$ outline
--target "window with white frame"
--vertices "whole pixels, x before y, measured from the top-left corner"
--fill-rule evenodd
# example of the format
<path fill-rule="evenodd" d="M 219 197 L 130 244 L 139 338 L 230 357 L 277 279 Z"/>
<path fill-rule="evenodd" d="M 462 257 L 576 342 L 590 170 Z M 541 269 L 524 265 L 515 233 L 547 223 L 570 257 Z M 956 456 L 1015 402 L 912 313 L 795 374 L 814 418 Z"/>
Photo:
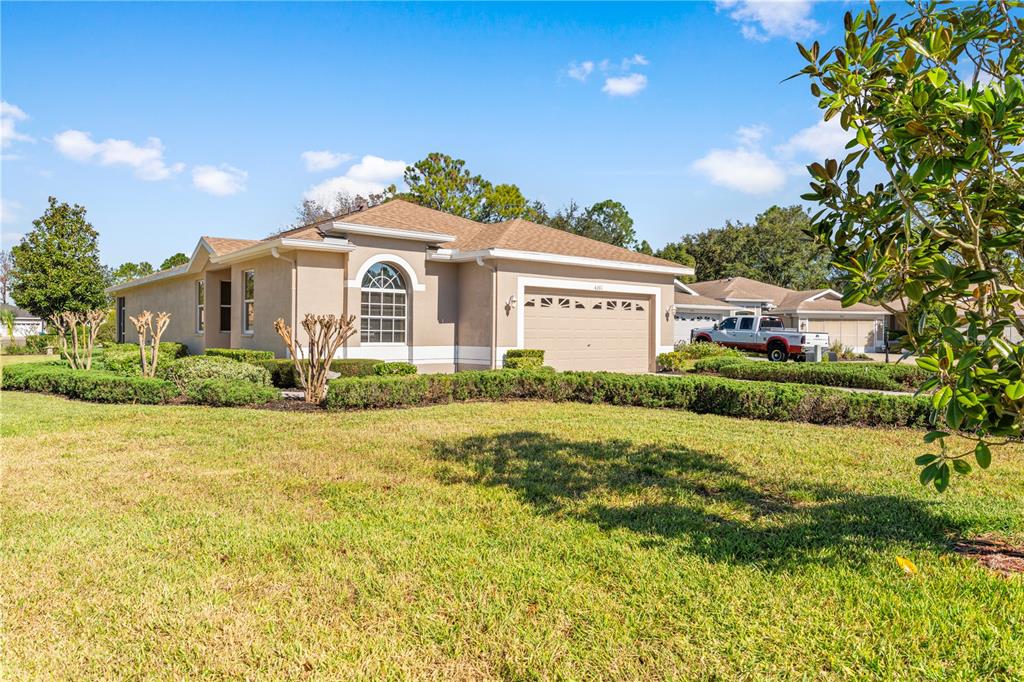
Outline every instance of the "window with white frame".
<path fill-rule="evenodd" d="M 254 295 L 254 287 L 255 275 L 254 270 L 246 270 L 243 274 L 243 333 L 252 333 L 254 329 L 255 318 Z"/>
<path fill-rule="evenodd" d="M 361 343 L 406 343 L 407 301 L 406 285 L 404 279 L 397 269 L 385 263 L 377 263 L 370 267 L 361 282 L 361 298 L 360 321 Z"/>
<path fill-rule="evenodd" d="M 199 280 L 195 282 L 195 305 L 196 309 L 195 318 L 195 327 L 196 333 L 202 333 L 205 328 L 205 280 Z"/>

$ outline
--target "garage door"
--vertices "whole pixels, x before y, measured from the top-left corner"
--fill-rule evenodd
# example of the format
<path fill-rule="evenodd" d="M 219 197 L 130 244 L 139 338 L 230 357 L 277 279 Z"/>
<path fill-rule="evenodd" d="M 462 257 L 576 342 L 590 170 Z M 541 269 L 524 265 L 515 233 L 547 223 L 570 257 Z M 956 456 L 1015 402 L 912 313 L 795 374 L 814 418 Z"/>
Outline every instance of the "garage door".
<path fill-rule="evenodd" d="M 577 293 L 556 291 L 528 290 L 524 296 L 524 339 L 526 347 L 545 350 L 545 363 L 559 370 L 647 372 L 651 364 L 650 335 L 651 304 L 649 298 L 612 294 Z"/>
<path fill-rule="evenodd" d="M 722 319 L 722 315 L 697 314 L 677 312 L 675 315 L 674 328 L 674 342 L 677 344 L 681 342 L 685 343 L 689 343 L 692 329 L 709 328 Z"/>
<path fill-rule="evenodd" d="M 845 347 L 851 348 L 857 352 L 873 351 L 876 345 L 875 320 L 812 320 L 808 321 L 807 330 L 813 332 L 823 332 L 829 334 L 830 345 L 838 341 Z"/>

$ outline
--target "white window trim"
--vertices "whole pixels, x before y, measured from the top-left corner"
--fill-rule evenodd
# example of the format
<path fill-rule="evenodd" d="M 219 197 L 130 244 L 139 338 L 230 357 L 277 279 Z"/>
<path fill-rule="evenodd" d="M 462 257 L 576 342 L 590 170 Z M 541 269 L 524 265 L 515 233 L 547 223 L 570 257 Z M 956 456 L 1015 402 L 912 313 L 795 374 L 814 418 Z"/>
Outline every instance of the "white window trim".
<path fill-rule="evenodd" d="M 373 265 L 383 262 L 395 265 L 400 269 L 407 280 L 407 294 L 411 291 L 426 291 L 425 285 L 419 282 L 414 269 L 410 263 L 400 256 L 394 254 L 387 253 L 374 255 L 362 263 L 355 276 L 346 282 L 348 287 L 362 289 L 362 280 L 366 273 Z"/>
<path fill-rule="evenodd" d="M 241 331 L 242 335 L 249 336 L 254 335 L 255 329 L 255 269 L 247 269 L 242 272 L 242 288 Z M 253 286 L 253 298 L 249 299 L 245 298 L 246 292 L 246 276 L 251 273 L 252 274 Z M 250 302 L 253 306 L 253 314 L 254 322 L 252 326 L 248 326 L 247 308 Z"/>
<path fill-rule="evenodd" d="M 205 317 L 206 305 L 206 292 L 204 279 L 195 280 L 194 294 L 195 306 L 195 316 L 194 325 L 196 335 L 201 335 L 205 333 L 205 327 L 206 321 Z M 202 288 L 203 296 L 203 302 L 199 304 L 199 292 Z"/>
<path fill-rule="evenodd" d="M 410 334 L 410 317 L 411 299 L 408 287 L 409 283 L 407 282 L 407 289 L 386 289 L 368 288 L 360 286 L 360 308 L 362 304 L 362 293 L 385 292 L 395 293 L 398 292 L 403 293 L 405 297 L 405 316 L 402 318 L 406 326 L 403 331 L 405 340 L 400 342 L 380 342 L 362 342 L 362 322 L 364 318 L 360 309 L 359 323 L 360 321 L 360 346 L 367 347 L 407 347 Z M 365 270 L 358 280 L 361 286 L 363 277 L 371 266 L 367 266 Z M 387 319 L 395 320 L 400 318 L 393 316 Z M 379 319 L 385 319 L 384 315 L 376 316 Z M 390 265 L 391 261 L 384 264 Z M 400 272 L 401 277 L 405 274 Z"/>
<path fill-rule="evenodd" d="M 654 301 L 652 313 L 654 318 L 654 344 L 656 353 L 666 352 L 662 348 L 671 350 L 671 346 L 661 346 L 661 325 L 664 312 L 661 306 L 661 288 L 656 286 L 646 286 L 598 282 L 579 280 L 570 280 L 534 277 L 517 277 L 517 301 L 525 302 L 525 288 L 534 287 L 553 289 L 564 289 L 603 293 L 644 294 L 652 296 Z M 517 348 L 525 348 L 525 309 L 521 302 L 516 307 L 516 328 Z"/>

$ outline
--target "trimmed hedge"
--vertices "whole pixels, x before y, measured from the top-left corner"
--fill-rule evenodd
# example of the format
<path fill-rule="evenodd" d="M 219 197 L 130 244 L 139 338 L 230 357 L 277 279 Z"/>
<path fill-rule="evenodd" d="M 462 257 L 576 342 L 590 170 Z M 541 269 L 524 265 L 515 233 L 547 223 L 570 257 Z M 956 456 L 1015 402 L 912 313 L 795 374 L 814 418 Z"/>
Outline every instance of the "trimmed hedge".
<path fill-rule="evenodd" d="M 262 361 L 269 360 L 273 360 L 275 356 L 273 351 L 244 349 L 218 348 L 206 348 L 203 354 L 209 356 L 224 357 L 241 362 L 246 362 L 252 364 L 257 364 Z"/>
<path fill-rule="evenodd" d="M 209 379 L 244 380 L 256 385 L 271 386 L 271 374 L 265 369 L 258 366 L 221 357 L 198 355 L 183 358 L 167 364 L 160 363 L 158 374 L 175 384 L 183 393 Z"/>
<path fill-rule="evenodd" d="M 538 369 L 543 366 L 544 356 L 544 351 L 537 349 L 511 349 L 505 352 L 503 366 L 507 369 L 517 369 L 521 370 L 532 369 Z"/>
<path fill-rule="evenodd" d="M 107 370 L 124 376 L 139 376 L 141 372 L 140 363 L 140 353 L 138 344 L 107 344 L 103 346 L 101 354 L 102 362 Z M 163 366 L 188 355 L 188 349 L 184 344 L 173 342 L 160 342 L 158 358 L 158 370 Z M 149 351 L 147 347 L 147 359 Z"/>
<path fill-rule="evenodd" d="M 659 354 L 656 359 L 658 371 L 683 371 L 688 360 L 698 360 L 706 358 L 724 358 L 739 359 L 745 357 L 740 351 L 713 343 L 701 342 L 679 344 L 674 351 Z"/>
<path fill-rule="evenodd" d="M 68 367 L 49 363 L 24 363 L 5 367 L 0 382 L 4 390 L 19 390 L 52 393 L 82 400 L 107 403 L 136 403 L 153 404 L 165 402 L 178 396 L 179 392 L 173 383 L 159 379 L 125 376 L 98 370 L 75 370 Z"/>
<path fill-rule="evenodd" d="M 916 366 L 872 363 L 777 363 L 744 361 L 728 363 L 711 363 L 703 360 L 694 367 L 696 371 L 713 372 L 725 377 L 737 379 L 797 383 L 867 389 L 914 392 L 929 378 L 928 373 Z"/>
<path fill-rule="evenodd" d="M 381 376 L 411 375 L 418 373 L 416 366 L 407 362 L 382 362 L 373 366 L 372 370 L 374 375 Z"/>
<path fill-rule="evenodd" d="M 280 398 L 280 390 L 268 386 L 258 385 L 246 380 L 238 379 L 206 379 L 190 387 L 187 392 L 188 399 L 192 402 L 213 406 L 233 406 L 262 405 Z"/>
<path fill-rule="evenodd" d="M 777 421 L 801 421 L 819 424 L 855 424 L 875 426 L 924 426 L 930 422 L 930 406 L 927 400 L 913 397 L 855 393 L 803 385 L 744 382 L 714 377 L 637 375 L 581 372 L 556 373 L 539 371 L 500 370 L 363 379 L 337 379 L 330 382 L 326 402 L 328 409 L 343 410 L 416 406 L 477 399 L 490 400 L 533 399 L 683 409 L 694 412 Z"/>
<path fill-rule="evenodd" d="M 295 388 L 299 386 L 291 359 L 275 359 L 273 360 L 263 360 L 252 363 L 265 369 L 270 373 L 273 386 L 284 389 Z M 383 361 L 372 359 L 336 359 L 331 361 L 330 370 L 343 377 L 370 376 L 374 374 L 374 367 Z"/>

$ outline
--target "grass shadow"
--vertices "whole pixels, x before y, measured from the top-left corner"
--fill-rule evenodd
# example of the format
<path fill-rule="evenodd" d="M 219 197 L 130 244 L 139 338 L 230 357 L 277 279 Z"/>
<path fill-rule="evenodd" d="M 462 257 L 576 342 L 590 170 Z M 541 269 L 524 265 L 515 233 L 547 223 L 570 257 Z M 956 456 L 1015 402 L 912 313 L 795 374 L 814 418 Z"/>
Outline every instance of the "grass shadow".
<path fill-rule="evenodd" d="M 567 516 L 595 523 L 606 529 L 626 529 L 662 542 L 677 543 L 681 549 L 712 561 L 760 565 L 769 569 L 803 564 L 865 561 L 867 554 L 898 543 L 939 550 L 948 547 L 950 535 L 962 530 L 930 502 L 889 495 L 869 495 L 837 487 L 797 483 L 784 486 L 755 480 L 718 455 L 677 446 L 638 445 L 626 440 L 575 441 L 527 431 L 434 442 L 434 456 L 445 464 L 438 473 L 443 482 L 505 487 L 542 514 Z"/>

